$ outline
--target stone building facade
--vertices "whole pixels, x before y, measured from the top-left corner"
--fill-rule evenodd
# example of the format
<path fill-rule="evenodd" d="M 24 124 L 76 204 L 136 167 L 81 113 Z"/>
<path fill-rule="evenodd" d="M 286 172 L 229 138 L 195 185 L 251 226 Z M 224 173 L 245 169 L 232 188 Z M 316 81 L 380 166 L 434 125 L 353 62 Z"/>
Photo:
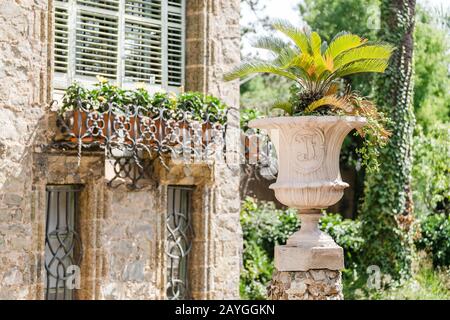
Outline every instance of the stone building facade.
<path fill-rule="evenodd" d="M 167 299 L 168 263 L 166 250 L 168 198 L 168 190 L 175 186 L 190 186 L 190 214 L 192 222 L 192 244 L 187 267 L 189 299 L 238 299 L 239 275 L 242 241 L 239 219 L 239 166 L 228 163 L 181 165 L 169 164 L 169 170 L 155 163 L 151 177 L 140 190 L 130 190 L 123 186 L 112 188 L 107 185 L 110 168 L 103 152 L 84 153 L 80 160 L 75 152 L 46 149 L 56 131 L 55 115 L 50 106 L 53 96 L 53 82 L 54 0 L 5 0 L 0 3 L 0 258 L 0 299 L 45 299 L 46 281 L 45 261 L 46 213 L 49 205 L 48 186 L 73 185 L 80 186 L 77 218 L 82 248 L 80 264 L 80 283 L 76 295 L 76 299 Z M 222 98 L 230 107 L 228 123 L 229 128 L 238 128 L 239 87 L 237 82 L 225 83 L 221 76 L 239 62 L 239 0 L 185 0 L 185 89 L 210 93 Z M 230 149 L 239 142 L 231 135 L 226 139 Z"/>

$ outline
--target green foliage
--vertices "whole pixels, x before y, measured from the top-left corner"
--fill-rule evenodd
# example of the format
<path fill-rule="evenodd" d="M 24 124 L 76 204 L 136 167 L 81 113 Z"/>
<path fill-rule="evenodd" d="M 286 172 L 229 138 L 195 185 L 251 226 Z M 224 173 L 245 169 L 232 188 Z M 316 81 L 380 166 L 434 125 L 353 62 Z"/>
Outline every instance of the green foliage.
<path fill-rule="evenodd" d="M 429 129 L 428 133 L 424 133 L 420 126 L 416 129 L 416 134 L 414 138 L 414 159 L 412 175 L 413 177 L 412 184 L 415 210 L 415 214 L 420 217 L 431 214 L 444 213 L 450 213 L 450 167 L 449 163 L 450 143 L 450 126 L 448 123 L 434 126 Z"/>
<path fill-rule="evenodd" d="M 424 133 L 420 126 L 416 129 L 416 135 L 414 138 L 414 152 L 413 179 L 412 183 L 414 192 L 414 197 L 415 211 L 418 221 L 421 235 L 415 241 L 416 247 L 427 252 L 432 260 L 434 266 L 450 266 L 450 167 L 448 157 L 450 150 L 450 127 L 448 123 L 446 124 L 439 124 L 429 128 L 427 133 Z"/>
<path fill-rule="evenodd" d="M 450 63 L 449 30 L 442 29 L 433 22 L 430 13 L 419 7 L 416 16 L 415 40 L 414 53 L 414 66 L 415 70 L 414 81 L 414 109 L 418 125 L 422 125 L 425 131 L 431 126 L 437 123 L 445 123 L 450 121 L 450 93 L 448 88 L 450 87 L 449 68 Z"/>
<path fill-rule="evenodd" d="M 366 290 L 365 283 L 359 283 L 359 287 L 353 287 L 351 291 L 347 291 L 347 294 L 344 292 L 346 300 L 353 299 L 389 300 L 446 300 L 450 299 L 450 284 L 448 280 L 449 274 L 447 270 L 434 270 L 428 267 L 421 267 L 418 271 L 412 275 L 412 277 L 401 285 L 386 287 L 376 290 Z M 346 287 L 349 288 L 349 287 L 344 278 L 344 291 Z"/>
<path fill-rule="evenodd" d="M 252 120 L 259 118 L 263 115 L 262 114 L 258 109 L 245 108 L 240 110 L 240 128 L 245 132 L 250 129 L 249 128 L 248 123 Z"/>
<path fill-rule="evenodd" d="M 241 217 L 240 217 L 243 233 L 244 242 L 243 263 L 243 269 L 241 273 L 240 288 L 241 297 L 245 299 L 265 299 L 266 291 L 266 286 L 271 278 L 273 270 L 273 250 L 275 245 L 284 243 L 289 236 L 298 229 L 299 223 L 295 210 L 279 210 L 275 208 L 274 204 L 265 202 L 257 203 L 254 199 L 247 197 L 243 202 L 241 208 Z"/>
<path fill-rule="evenodd" d="M 336 0 L 332 1 L 326 0 L 304 0 L 299 6 L 300 12 L 304 21 L 317 30 L 328 40 L 335 34 L 342 30 L 346 30 L 353 33 L 357 33 L 367 38 L 374 38 L 376 35 L 376 28 L 370 23 L 375 13 L 371 8 L 377 8 L 379 0 Z"/>
<path fill-rule="evenodd" d="M 415 242 L 418 249 L 424 250 L 429 253 L 432 259 L 434 267 L 444 266 L 449 268 L 450 264 L 450 216 L 445 214 L 433 214 L 422 217 L 420 220 L 421 237 Z"/>
<path fill-rule="evenodd" d="M 296 211 L 292 209 L 280 210 L 275 208 L 273 202 L 258 202 L 251 198 L 247 197 L 241 207 L 241 222 L 244 240 L 243 267 L 241 273 L 240 292 L 243 299 L 266 299 L 266 287 L 271 279 L 273 270 L 273 254 L 275 245 L 284 244 L 289 236 L 299 229 L 300 225 Z M 327 214 L 320 220 L 320 228 L 331 235 L 339 245 L 343 247 L 345 254 L 345 260 L 346 268 L 350 269 L 359 263 L 362 245 L 361 228 L 360 222 L 342 218 L 339 214 Z"/>
<path fill-rule="evenodd" d="M 339 245 L 344 248 L 345 260 L 344 258 L 346 269 L 353 269 L 358 265 L 362 254 L 361 248 L 364 240 L 361 234 L 361 222 L 357 220 L 345 219 L 339 214 L 335 214 L 327 213 L 320 221 L 320 229 L 330 235 L 335 241 Z"/>
<path fill-rule="evenodd" d="M 162 92 L 151 94 L 145 89 L 141 87 L 131 90 L 122 89 L 110 83 L 105 78 L 99 77 L 99 82 L 95 84 L 93 88 L 88 89 L 75 82 L 66 89 L 59 112 L 61 113 L 78 109 L 82 107 L 86 110 L 95 110 L 101 112 L 107 111 L 110 105 L 113 109 L 113 112 L 122 112 L 129 106 L 139 106 L 150 115 L 159 115 L 159 108 L 175 111 L 171 114 L 175 117 L 183 117 L 180 112 L 189 111 L 192 120 L 207 120 L 224 124 L 226 121 L 226 114 L 227 106 L 216 97 L 196 92 L 186 92 L 177 94 Z"/>
<path fill-rule="evenodd" d="M 388 128 L 392 134 L 386 147 L 382 149 L 378 157 L 379 171 L 370 173 L 366 176 L 365 187 L 365 197 L 361 215 L 364 240 L 364 262 L 362 266 L 363 271 L 368 265 L 379 265 L 383 274 L 388 274 L 395 280 L 403 280 L 410 277 L 413 245 L 411 229 L 412 217 L 411 175 L 412 159 L 412 138 L 414 123 L 412 100 L 413 83 L 412 78 L 413 73 L 412 50 L 413 42 L 414 8 L 410 8 L 411 1 L 404 0 L 398 1 L 393 5 L 391 1 L 383 0 L 380 7 L 382 16 L 379 38 L 403 49 L 394 51 L 390 65 L 385 74 L 379 76 L 376 83 L 377 105 L 391 120 Z"/>

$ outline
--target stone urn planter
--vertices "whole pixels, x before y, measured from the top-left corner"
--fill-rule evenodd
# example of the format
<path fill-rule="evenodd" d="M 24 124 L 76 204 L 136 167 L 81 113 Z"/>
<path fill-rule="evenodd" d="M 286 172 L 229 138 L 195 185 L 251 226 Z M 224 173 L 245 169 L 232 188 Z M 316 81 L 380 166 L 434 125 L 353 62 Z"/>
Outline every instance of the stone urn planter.
<path fill-rule="evenodd" d="M 349 185 L 342 181 L 339 166 L 339 155 L 344 138 L 351 130 L 363 127 L 367 122 L 364 117 L 344 116 L 295 116 L 290 117 L 277 117 L 253 120 L 248 124 L 253 128 L 264 129 L 268 133 L 277 152 L 278 160 L 278 176 L 276 182 L 269 187 L 274 190 L 276 198 L 283 204 L 289 207 L 298 209 L 302 224 L 301 229 L 292 235 L 285 246 L 277 246 L 275 250 L 275 266 L 278 271 L 307 271 L 313 269 L 322 269 L 339 270 L 343 269 L 343 250 L 333 240 L 330 236 L 320 231 L 317 225 L 321 215 L 321 210 L 333 205 L 342 198 L 344 190 Z"/>

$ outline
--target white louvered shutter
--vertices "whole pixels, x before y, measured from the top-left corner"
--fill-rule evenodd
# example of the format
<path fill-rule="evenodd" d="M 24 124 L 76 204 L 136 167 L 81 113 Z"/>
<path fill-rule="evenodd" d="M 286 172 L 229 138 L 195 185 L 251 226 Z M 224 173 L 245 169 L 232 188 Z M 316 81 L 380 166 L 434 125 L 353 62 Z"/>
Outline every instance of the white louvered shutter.
<path fill-rule="evenodd" d="M 168 15 L 167 19 L 168 23 L 167 43 L 168 65 L 168 82 L 169 86 L 181 86 L 183 82 L 184 56 L 184 42 L 183 25 L 182 4 L 181 0 L 169 0 Z"/>
<path fill-rule="evenodd" d="M 138 81 L 153 84 L 161 85 L 163 80 L 162 69 L 162 43 L 161 20 L 162 9 L 160 0 L 147 1 L 141 0 L 125 0 L 125 44 L 124 48 L 125 60 L 124 66 L 125 77 L 124 81 Z"/>
<path fill-rule="evenodd" d="M 76 46 L 75 75 L 95 77 L 97 74 L 112 79 L 117 79 L 117 69 L 118 61 L 117 57 L 118 43 L 118 17 L 110 16 L 94 11 L 88 11 L 83 9 L 78 11 L 77 15 L 76 38 Z"/>
<path fill-rule="evenodd" d="M 55 7 L 55 38 L 54 59 L 55 71 L 61 73 L 67 73 L 68 67 L 68 15 L 67 8 L 61 8 Z"/>
<path fill-rule="evenodd" d="M 128 86 L 135 82 L 143 82 L 154 88 L 174 89 L 181 86 L 184 80 L 184 0 L 55 0 L 55 38 L 54 51 L 55 89 L 63 89 L 74 81 L 92 83 L 96 81 L 95 76 L 99 75 L 116 81 L 119 85 Z"/>

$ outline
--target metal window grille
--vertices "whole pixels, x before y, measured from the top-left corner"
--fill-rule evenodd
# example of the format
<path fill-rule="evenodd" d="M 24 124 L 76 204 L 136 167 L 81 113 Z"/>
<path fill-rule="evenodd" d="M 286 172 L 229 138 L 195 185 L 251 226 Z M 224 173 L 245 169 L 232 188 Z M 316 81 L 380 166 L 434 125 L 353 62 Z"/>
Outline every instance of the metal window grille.
<path fill-rule="evenodd" d="M 74 81 L 92 83 L 96 81 L 95 76 L 99 75 L 115 80 L 120 86 L 129 87 L 134 82 L 145 82 L 149 88 L 160 88 L 176 90 L 184 83 L 185 0 L 56 0 L 54 14 L 55 21 L 54 62 L 55 73 L 54 80 L 54 89 L 64 89 Z"/>
<path fill-rule="evenodd" d="M 167 200 L 168 202 L 166 224 L 167 234 L 167 242 L 166 251 L 168 260 L 167 271 L 167 289 L 166 294 L 168 299 L 172 300 L 189 299 L 188 258 L 192 244 L 191 209 L 191 202 L 192 188 L 178 187 L 169 187 Z"/>
<path fill-rule="evenodd" d="M 77 185 L 49 185 L 46 189 L 47 204 L 46 213 L 45 261 L 46 276 L 45 287 L 45 298 L 48 300 L 71 300 L 75 299 L 76 283 L 75 277 L 80 277 L 80 273 L 76 274 L 79 269 L 82 255 L 82 248 L 78 229 L 79 231 L 79 209 L 78 205 L 81 186 Z"/>

